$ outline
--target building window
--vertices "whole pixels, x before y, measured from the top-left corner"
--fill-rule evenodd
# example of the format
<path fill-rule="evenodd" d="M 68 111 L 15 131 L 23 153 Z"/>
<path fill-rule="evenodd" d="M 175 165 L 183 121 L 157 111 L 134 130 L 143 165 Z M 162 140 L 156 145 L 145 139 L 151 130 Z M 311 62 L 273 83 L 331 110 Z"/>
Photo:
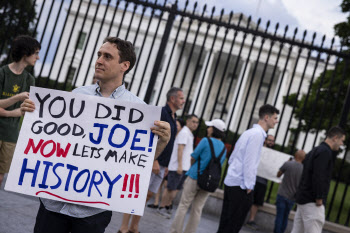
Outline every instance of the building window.
<path fill-rule="evenodd" d="M 71 85 L 74 79 L 75 74 L 76 70 L 76 68 L 74 67 L 70 67 L 67 74 L 67 79 L 66 77 L 67 81 L 67 84 Z"/>
<path fill-rule="evenodd" d="M 82 50 L 84 47 L 85 41 L 87 34 L 86 32 L 80 32 L 80 36 L 78 36 L 77 47 L 77 49 Z"/>

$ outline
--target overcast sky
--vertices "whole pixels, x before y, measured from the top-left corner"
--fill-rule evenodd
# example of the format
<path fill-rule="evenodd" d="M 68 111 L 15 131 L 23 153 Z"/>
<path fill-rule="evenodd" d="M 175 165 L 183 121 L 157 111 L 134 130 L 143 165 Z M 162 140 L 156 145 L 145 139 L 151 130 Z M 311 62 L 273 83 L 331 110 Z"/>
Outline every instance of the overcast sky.
<path fill-rule="evenodd" d="M 308 37 L 310 40 L 312 33 L 317 32 L 317 38 L 321 38 L 324 34 L 329 42 L 334 35 L 333 26 L 337 23 L 346 20 L 347 15 L 341 12 L 340 3 L 341 5 L 342 0 L 199 0 L 198 2 L 200 10 L 206 3 L 210 10 L 214 6 L 216 7 L 216 11 L 218 14 L 223 7 L 228 14 L 231 10 L 235 13 L 243 13 L 248 16 L 250 14 L 255 22 L 260 16 L 264 26 L 268 19 L 274 25 L 279 22 L 282 31 L 286 25 L 289 25 L 289 31 L 292 32 L 297 26 L 299 30 L 299 35 L 301 35 L 303 30 L 308 30 Z M 184 5 L 185 0 L 179 0 L 180 8 Z M 175 0 L 170 0 L 170 2 L 175 2 Z M 190 1 L 192 5 L 195 1 Z"/>

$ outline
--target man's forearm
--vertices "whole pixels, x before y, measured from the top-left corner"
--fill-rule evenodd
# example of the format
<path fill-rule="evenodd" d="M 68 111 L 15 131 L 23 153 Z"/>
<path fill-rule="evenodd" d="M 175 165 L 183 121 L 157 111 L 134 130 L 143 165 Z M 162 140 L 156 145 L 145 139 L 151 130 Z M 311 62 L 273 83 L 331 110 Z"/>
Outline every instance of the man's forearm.
<path fill-rule="evenodd" d="M 21 110 L 20 112 L 20 108 L 13 110 L 9 111 L 2 108 L 0 108 L 0 117 L 21 117 L 22 115 Z"/>
<path fill-rule="evenodd" d="M 4 109 L 10 106 L 11 106 L 19 101 L 17 95 L 16 95 L 14 96 L 13 96 L 9 98 L 5 99 L 1 99 L 0 102 L 0 108 L 4 108 Z"/>

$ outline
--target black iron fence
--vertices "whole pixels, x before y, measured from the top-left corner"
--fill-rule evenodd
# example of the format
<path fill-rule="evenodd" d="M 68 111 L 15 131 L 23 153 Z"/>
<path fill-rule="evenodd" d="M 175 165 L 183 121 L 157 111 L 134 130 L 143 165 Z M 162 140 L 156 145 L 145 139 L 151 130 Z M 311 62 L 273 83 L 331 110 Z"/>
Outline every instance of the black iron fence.
<path fill-rule="evenodd" d="M 254 23 L 251 17 L 222 10 L 218 13 L 215 8 L 209 9 L 205 6 L 199 10 L 198 4 L 187 1 L 180 5 L 176 2 L 155 2 L 135 0 L 44 0 L 38 3 L 34 0 L 30 2 L 36 11 L 36 20 L 30 21 L 30 15 L 22 16 L 16 22 L 15 17 L 21 9 L 11 9 L 11 3 L 5 3 L 0 8 L 0 18 L 4 27 L 16 27 L 28 19 L 28 29 L 31 34 L 36 36 L 42 45 L 40 54 L 41 60 L 34 69 L 37 85 L 55 89 L 70 90 L 75 87 L 92 83 L 94 74 L 94 56 L 106 35 L 117 36 L 130 41 L 134 44 L 138 60 L 133 70 L 125 76 L 125 84 L 129 90 L 151 104 L 162 106 L 165 102 L 165 93 L 172 85 L 183 88 L 186 98 L 186 104 L 180 115 L 195 113 L 203 120 L 222 118 L 228 126 L 225 142 L 231 153 L 240 134 L 257 121 L 257 111 L 262 104 L 269 103 L 280 109 L 280 124 L 270 133 L 276 137 L 276 149 L 292 155 L 296 148 L 308 151 L 324 139 L 325 131 L 333 125 L 339 124 L 350 132 L 348 124 L 350 103 L 349 68 L 349 54 L 333 39 L 327 43 L 326 38 L 313 34 L 309 41 L 307 31 L 300 32 L 296 29 L 282 28 L 278 23 L 272 26 L 269 21 L 263 26 L 260 19 Z M 332 183 L 326 215 L 329 220 L 349 226 L 350 214 L 350 193 L 348 189 L 350 181 L 350 169 L 347 160 L 348 144 L 338 160 Z M 5 62 L 10 42 L 2 37 L 0 51 Z M 277 185 L 271 183 L 266 200 L 271 202 Z M 203 136 L 204 124 L 194 134 L 198 138 Z"/>

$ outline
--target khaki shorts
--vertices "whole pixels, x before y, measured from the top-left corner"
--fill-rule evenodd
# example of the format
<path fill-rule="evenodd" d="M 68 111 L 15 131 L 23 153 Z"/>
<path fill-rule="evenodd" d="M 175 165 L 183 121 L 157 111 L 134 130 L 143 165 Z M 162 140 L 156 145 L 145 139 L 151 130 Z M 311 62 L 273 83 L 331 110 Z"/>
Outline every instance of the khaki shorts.
<path fill-rule="evenodd" d="M 9 170 L 13 156 L 16 144 L 16 143 L 7 142 L 3 141 L 0 140 L 0 173 L 4 174 L 9 172 Z"/>

